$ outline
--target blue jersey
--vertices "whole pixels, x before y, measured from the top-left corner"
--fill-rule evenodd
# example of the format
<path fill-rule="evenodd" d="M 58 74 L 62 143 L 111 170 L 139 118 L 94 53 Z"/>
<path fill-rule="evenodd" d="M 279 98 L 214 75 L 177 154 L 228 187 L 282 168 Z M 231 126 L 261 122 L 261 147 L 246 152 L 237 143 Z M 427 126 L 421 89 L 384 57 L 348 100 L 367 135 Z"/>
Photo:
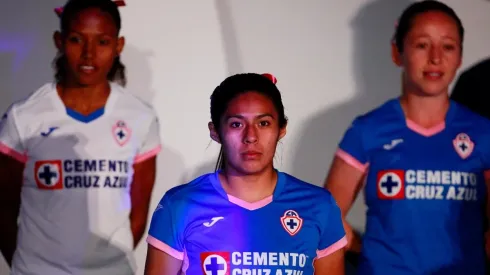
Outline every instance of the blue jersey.
<path fill-rule="evenodd" d="M 187 184 L 172 188 L 165 194 L 153 214 L 147 241 L 153 246 L 178 259 L 183 260 L 183 272 L 189 274 L 225 275 L 313 274 L 313 260 L 326 256 L 346 246 L 346 241 L 339 208 L 329 192 L 321 188 L 304 182 L 279 171 L 277 184 L 272 196 L 256 203 L 248 203 L 226 194 L 220 183 L 217 173 L 203 175 Z"/>
<path fill-rule="evenodd" d="M 487 193 L 485 182 L 485 171 L 490 168 L 490 122 L 452 101 L 444 122 L 431 129 L 425 129 L 406 119 L 398 99 L 393 99 L 376 109 L 362 116 L 357 117 L 340 142 L 337 156 L 364 172 L 366 177 L 364 189 L 367 208 L 367 221 L 359 270 L 359 274 L 367 275 L 394 274 L 485 274 L 484 230 L 485 205 Z"/>

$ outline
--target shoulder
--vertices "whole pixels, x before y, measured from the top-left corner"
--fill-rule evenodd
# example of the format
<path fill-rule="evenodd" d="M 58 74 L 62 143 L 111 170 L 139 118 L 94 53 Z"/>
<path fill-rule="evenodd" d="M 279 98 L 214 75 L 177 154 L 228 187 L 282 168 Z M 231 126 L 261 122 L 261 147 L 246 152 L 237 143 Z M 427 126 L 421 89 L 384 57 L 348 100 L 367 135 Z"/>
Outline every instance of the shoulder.
<path fill-rule="evenodd" d="M 320 205 L 323 209 L 326 204 L 328 206 L 337 205 L 331 193 L 326 189 L 322 187 L 304 181 L 284 172 L 279 172 L 284 175 L 286 183 L 285 184 L 287 192 L 295 195 L 302 198 L 308 198 L 308 203 L 312 205 Z"/>
<path fill-rule="evenodd" d="M 111 92 L 118 93 L 118 107 L 130 113 L 137 112 L 141 114 L 146 114 L 147 116 L 156 117 L 156 112 L 152 106 L 135 95 L 130 93 L 127 89 L 123 87 L 116 83 L 111 83 Z"/>
<path fill-rule="evenodd" d="M 11 104 L 7 111 L 5 112 L 4 117 L 5 118 L 12 116 L 16 119 L 24 119 L 29 120 L 29 118 L 36 117 L 40 113 L 50 111 L 54 108 L 53 93 L 56 93 L 55 83 L 46 83 L 23 99 L 18 100 Z"/>
<path fill-rule="evenodd" d="M 354 127 L 379 127 L 379 124 L 385 124 L 398 119 L 398 111 L 397 109 L 398 99 L 394 98 L 387 101 L 381 105 L 373 109 L 366 113 L 360 115 L 355 118 L 352 125 Z"/>
<path fill-rule="evenodd" d="M 165 203 L 174 207 L 178 208 L 187 206 L 196 198 L 205 198 L 204 194 L 208 193 L 212 188 L 212 177 L 214 177 L 214 173 L 208 173 L 196 178 L 189 182 L 172 188 L 167 191 L 164 195 L 162 199 Z"/>
<path fill-rule="evenodd" d="M 470 125 L 476 129 L 480 132 L 486 133 L 490 133 L 490 120 L 487 118 L 478 114 L 467 107 L 456 102 L 452 100 L 452 104 L 457 108 L 457 124 L 453 126 L 466 125 Z"/>

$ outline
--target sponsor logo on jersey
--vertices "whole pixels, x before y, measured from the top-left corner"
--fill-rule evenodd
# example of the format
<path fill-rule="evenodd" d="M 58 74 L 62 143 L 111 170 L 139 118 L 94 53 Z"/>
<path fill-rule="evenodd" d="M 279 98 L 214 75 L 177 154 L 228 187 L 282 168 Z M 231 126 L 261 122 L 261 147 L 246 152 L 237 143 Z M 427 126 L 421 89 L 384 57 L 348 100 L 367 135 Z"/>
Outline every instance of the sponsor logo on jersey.
<path fill-rule="evenodd" d="M 307 263 L 308 256 L 304 254 L 298 253 L 266 252 L 225 252 L 204 252 L 200 254 L 201 265 L 203 274 L 208 275 L 259 275 L 288 274 L 303 274 L 303 269 Z"/>
<path fill-rule="evenodd" d="M 473 143 L 468 135 L 464 133 L 459 133 L 453 141 L 453 144 L 454 148 L 458 154 L 462 159 L 465 159 L 470 156 L 474 149 L 474 143 Z"/>
<path fill-rule="evenodd" d="M 478 194 L 478 178 L 477 174 L 468 172 L 440 170 L 407 170 L 383 170 L 378 172 L 377 177 L 377 195 L 380 200 L 445 200 L 476 201 L 479 199 Z M 482 180 L 484 175 L 481 175 Z"/>
<path fill-rule="evenodd" d="M 131 131 L 130 129 L 124 121 L 120 120 L 115 123 L 112 128 L 112 132 L 113 136 L 116 141 L 120 146 L 124 146 L 130 139 L 131 135 Z"/>
<path fill-rule="evenodd" d="M 280 219 L 281 223 L 283 227 L 286 231 L 288 233 L 292 236 L 296 235 L 300 230 L 302 226 L 303 222 L 303 220 L 296 211 L 292 210 L 287 210 Z"/>
<path fill-rule="evenodd" d="M 70 189 L 81 188 L 127 188 L 129 183 L 127 175 L 129 174 L 129 163 L 126 161 L 98 159 L 100 160 L 86 159 L 68 159 L 66 160 L 48 160 L 36 161 L 34 165 L 34 176 L 36 184 L 39 189 L 50 190 Z"/>

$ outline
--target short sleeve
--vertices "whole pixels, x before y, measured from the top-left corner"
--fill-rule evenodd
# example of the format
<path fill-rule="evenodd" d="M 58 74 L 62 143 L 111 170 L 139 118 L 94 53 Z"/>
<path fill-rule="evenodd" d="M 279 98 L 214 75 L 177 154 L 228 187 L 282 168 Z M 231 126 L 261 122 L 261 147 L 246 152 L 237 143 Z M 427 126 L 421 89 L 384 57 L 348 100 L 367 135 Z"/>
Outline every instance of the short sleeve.
<path fill-rule="evenodd" d="M 23 163 L 25 163 L 27 159 L 24 146 L 18 128 L 17 121 L 16 123 L 15 107 L 13 104 L 2 117 L 0 123 L 0 152 L 13 158 Z"/>
<path fill-rule="evenodd" d="M 148 159 L 157 155 L 161 151 L 160 128 L 158 118 L 156 115 L 153 115 L 152 120 L 150 123 L 149 127 L 144 136 L 143 141 L 139 149 L 136 157 L 134 162 L 137 163 L 142 162 Z"/>
<path fill-rule="evenodd" d="M 152 216 L 147 239 L 147 242 L 154 247 L 180 260 L 184 260 L 184 253 L 183 234 L 184 230 L 182 222 L 183 218 L 174 211 L 179 208 L 169 202 L 168 195 L 166 194 L 159 203 Z"/>
<path fill-rule="evenodd" d="M 347 245 L 347 240 L 345 235 L 345 231 L 343 225 L 340 210 L 335 201 L 331 194 L 327 205 L 327 213 L 326 218 L 323 224 L 323 231 L 321 235 L 319 246 L 317 252 L 317 258 L 321 258 L 329 255 L 340 249 L 341 249 Z"/>
<path fill-rule="evenodd" d="M 363 130 L 363 126 L 359 118 L 356 118 L 351 125 L 346 131 L 342 139 L 339 144 L 339 147 L 335 155 L 347 163 L 363 172 L 366 170 L 368 163 L 368 159 L 363 142 L 362 136 Z"/>

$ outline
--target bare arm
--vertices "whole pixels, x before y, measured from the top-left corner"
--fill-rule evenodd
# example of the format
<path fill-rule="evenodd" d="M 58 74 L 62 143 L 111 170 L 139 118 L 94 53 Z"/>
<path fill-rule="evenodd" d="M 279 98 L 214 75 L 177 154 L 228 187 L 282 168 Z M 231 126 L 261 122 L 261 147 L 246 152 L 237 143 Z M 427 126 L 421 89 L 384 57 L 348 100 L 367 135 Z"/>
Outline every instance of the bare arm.
<path fill-rule="evenodd" d="M 12 257 L 16 248 L 17 233 L 18 227 L 17 222 L 20 206 L 20 198 L 22 183 L 24 164 L 6 155 L 0 153 L 0 174 L 2 175 L 0 178 L 0 219 L 2 223 L 0 227 L 0 249 L 8 265 L 11 266 Z"/>
<path fill-rule="evenodd" d="M 131 230 L 133 235 L 134 247 L 136 247 L 140 241 L 145 231 L 148 215 L 151 197 L 156 175 L 156 157 L 152 157 L 140 163 L 134 164 L 134 171 L 133 180 L 130 193 L 132 206 L 130 216 Z"/>
<path fill-rule="evenodd" d="M 315 275 L 326 275 L 324 274 L 333 275 L 344 275 L 345 273 L 344 257 L 344 253 L 343 249 L 340 249 L 329 255 L 315 260 L 314 265 Z"/>
<path fill-rule="evenodd" d="M 168 275 L 179 275 L 182 268 L 183 261 L 175 258 L 172 256 L 156 248 L 149 244 L 148 247 L 147 256 L 145 266 L 144 275 L 159 275 L 163 274 Z"/>
<path fill-rule="evenodd" d="M 490 198 L 490 178 L 486 177 L 487 197 L 486 215 L 486 219 L 487 223 L 490 222 L 490 199 L 487 198 Z M 487 258 L 490 259 L 490 229 L 488 225 L 489 224 L 485 225 L 485 226 L 487 230 L 485 236 L 485 251 L 486 249 Z"/>
<path fill-rule="evenodd" d="M 342 213 L 342 219 L 348 243 L 347 246 L 347 250 L 356 252 L 360 252 L 361 248 L 361 242 L 360 237 L 354 232 L 352 228 L 346 220 L 346 217 L 362 186 L 362 181 L 365 174 L 357 168 L 349 164 L 339 157 L 337 155 L 333 161 L 329 173 L 325 182 L 325 187 L 331 192 L 337 203 Z"/>

